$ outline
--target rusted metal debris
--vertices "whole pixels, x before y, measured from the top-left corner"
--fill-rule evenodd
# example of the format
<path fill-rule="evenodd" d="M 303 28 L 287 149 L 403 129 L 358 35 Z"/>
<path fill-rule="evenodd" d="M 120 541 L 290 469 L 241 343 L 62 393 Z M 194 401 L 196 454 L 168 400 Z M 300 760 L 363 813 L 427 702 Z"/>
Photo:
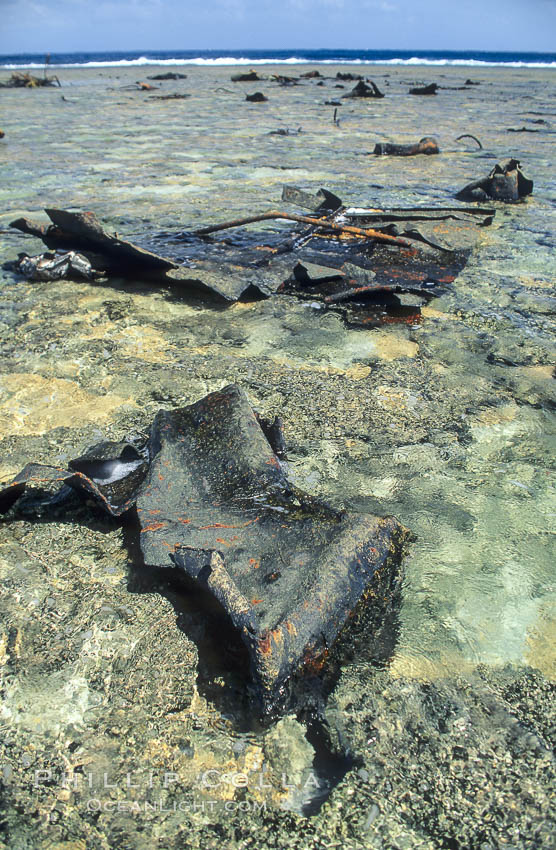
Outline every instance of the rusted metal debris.
<path fill-rule="evenodd" d="M 282 201 L 316 212 L 334 212 L 338 210 L 343 206 L 342 201 L 337 195 L 326 189 L 322 188 L 313 195 L 295 186 L 285 185 L 282 191 Z"/>
<path fill-rule="evenodd" d="M 64 278 L 83 278 L 91 281 L 104 273 L 93 269 L 90 262 L 86 257 L 74 251 L 56 253 L 46 253 L 36 256 L 30 256 L 24 253 L 20 254 L 14 269 L 30 280 L 43 281 L 49 281 Z"/>
<path fill-rule="evenodd" d="M 428 207 L 392 209 L 345 208 L 340 198 L 324 188 L 312 195 L 296 187 L 286 186 L 283 191 L 283 201 L 310 210 L 309 216 L 275 210 L 196 230 L 155 234 L 140 247 L 106 232 L 92 213 L 75 213 L 59 210 L 47 210 L 53 224 L 47 227 L 20 218 L 11 225 L 42 239 L 48 248 L 80 251 L 96 272 L 155 282 L 188 294 L 216 297 L 227 302 L 265 298 L 277 294 L 318 302 L 322 309 L 339 311 L 351 324 L 367 327 L 392 321 L 418 322 L 422 305 L 446 289 L 465 265 L 481 226 L 490 224 L 495 211 L 479 207 Z M 293 222 L 293 227 L 254 232 L 243 228 L 244 224 L 275 221 Z M 375 276 L 371 286 L 366 278 L 371 270 Z"/>
<path fill-rule="evenodd" d="M 236 82 L 247 82 L 260 81 L 263 79 L 258 75 L 256 71 L 252 70 L 246 72 L 240 72 L 235 74 L 231 76 L 231 81 Z"/>
<path fill-rule="evenodd" d="M 231 385 L 183 408 L 158 413 L 147 445 L 102 443 L 69 464 L 68 470 L 30 463 L 0 494 L 0 510 L 5 513 L 22 497 L 26 488 L 41 488 L 41 515 L 62 495 L 45 496 L 44 485 L 67 485 L 92 497 L 108 514 L 127 517 L 131 528 L 137 527 L 138 542 L 146 565 L 176 570 L 209 592 L 222 605 L 248 648 L 255 698 L 266 710 L 277 704 L 294 674 L 317 671 L 324 663 L 329 649 L 362 606 L 382 609 L 399 587 L 401 562 L 408 533 L 395 519 L 339 511 L 297 489 L 289 480 L 272 443 L 272 424 L 263 422 L 267 435 L 241 387 Z"/>
<path fill-rule="evenodd" d="M 191 95 L 187 93 L 170 93 L 172 94 L 160 95 L 153 95 L 148 98 L 148 100 L 162 100 L 164 101 L 169 100 L 186 99 L 190 97 Z"/>
<path fill-rule="evenodd" d="M 416 95 L 436 95 L 437 91 L 439 88 L 438 84 L 432 83 L 426 86 L 410 88 L 409 94 Z"/>
<path fill-rule="evenodd" d="M 408 242 L 391 235 L 372 229 L 365 229 L 335 222 L 324 219 L 316 219 L 312 217 L 275 210 L 271 210 L 265 213 L 234 220 L 196 230 L 194 234 L 198 236 L 204 236 L 212 233 L 266 220 L 285 220 L 308 224 L 323 230 L 330 230 L 336 233 L 353 235 L 407 248 L 412 248 Z"/>
<path fill-rule="evenodd" d="M 465 134 L 458 136 L 455 140 L 455 141 L 459 141 L 466 138 L 469 138 L 476 142 L 479 148 L 479 149 L 483 149 L 482 143 L 480 141 L 477 137 L 471 134 Z"/>
<path fill-rule="evenodd" d="M 53 223 L 46 227 L 24 218 L 11 222 L 10 226 L 42 239 L 46 246 L 53 249 L 66 248 L 93 253 L 93 266 L 98 269 L 103 269 L 111 273 L 133 274 L 139 272 L 146 274 L 158 273 L 178 267 L 176 263 L 152 253 L 105 231 L 93 212 L 72 212 L 50 208 L 45 211 Z"/>
<path fill-rule="evenodd" d="M 369 80 L 367 82 L 360 80 L 354 88 L 348 93 L 342 96 L 344 98 L 384 98 L 384 94 L 381 92 L 373 81 Z"/>
<path fill-rule="evenodd" d="M 526 178 L 521 169 L 520 162 L 514 159 L 508 159 L 494 167 L 486 178 L 471 183 L 464 187 L 456 196 L 460 200 L 474 201 L 497 200 L 507 202 L 515 202 L 532 193 L 533 189 L 533 181 Z"/>
<path fill-rule="evenodd" d="M 299 85 L 299 78 L 283 75 L 273 74 L 270 79 L 274 82 L 278 83 L 280 86 L 287 87 L 295 86 Z"/>
<path fill-rule="evenodd" d="M 436 140 L 431 137 L 423 137 L 418 143 L 403 145 L 388 143 L 377 143 L 373 151 L 374 155 L 412 156 L 421 154 L 430 155 L 439 153 L 439 149 Z"/>
<path fill-rule="evenodd" d="M 131 90 L 148 91 L 157 90 L 161 87 L 157 86 L 154 86 L 148 83 L 141 81 L 137 81 L 132 84 L 126 85 L 119 87 L 123 90 Z"/>
<path fill-rule="evenodd" d="M 299 136 L 302 132 L 302 126 L 297 128 L 279 128 L 275 130 L 269 131 L 268 135 L 287 136 Z"/>
<path fill-rule="evenodd" d="M 8 80 L 0 82 L 0 87 L 9 88 L 29 88 L 61 86 L 60 81 L 57 76 L 47 76 L 46 74 L 42 77 L 37 77 L 27 72 L 13 72 Z"/>
<path fill-rule="evenodd" d="M 150 76 L 146 79 L 157 81 L 166 81 L 171 80 L 186 79 L 187 75 L 182 73 L 172 72 L 167 72 L 154 75 Z"/>

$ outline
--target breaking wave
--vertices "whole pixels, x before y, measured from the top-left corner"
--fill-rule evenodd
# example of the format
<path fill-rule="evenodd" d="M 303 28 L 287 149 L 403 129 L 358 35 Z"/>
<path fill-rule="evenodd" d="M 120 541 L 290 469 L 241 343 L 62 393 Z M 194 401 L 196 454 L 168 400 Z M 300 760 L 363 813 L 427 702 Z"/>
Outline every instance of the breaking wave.
<path fill-rule="evenodd" d="M 232 51 L 219 53 L 215 51 L 183 51 L 167 52 L 149 51 L 146 55 L 135 53 L 99 53 L 53 54 L 50 59 L 49 68 L 89 68 L 146 66 L 151 65 L 174 66 L 218 66 L 322 64 L 391 65 L 404 66 L 454 66 L 524 68 L 556 68 L 556 54 L 504 53 L 477 53 L 423 52 L 387 51 L 299 50 L 295 51 Z M 43 69 L 45 65 L 44 57 L 30 54 L 0 56 L 0 67 L 8 70 L 29 69 Z"/>

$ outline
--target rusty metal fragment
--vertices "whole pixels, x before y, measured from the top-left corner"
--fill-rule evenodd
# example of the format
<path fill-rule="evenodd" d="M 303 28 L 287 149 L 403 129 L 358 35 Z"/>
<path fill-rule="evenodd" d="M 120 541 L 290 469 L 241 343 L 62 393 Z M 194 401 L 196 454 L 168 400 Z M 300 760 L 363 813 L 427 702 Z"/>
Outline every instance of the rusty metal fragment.
<path fill-rule="evenodd" d="M 13 72 L 8 80 L 0 82 L 0 88 L 27 88 L 50 87 L 56 86 L 61 87 L 61 83 L 57 76 L 47 76 L 46 73 L 42 77 L 38 77 L 28 72 Z"/>
<path fill-rule="evenodd" d="M 263 79 L 258 75 L 256 71 L 252 70 L 246 72 L 240 72 L 235 74 L 231 76 L 231 81 L 236 82 L 247 82 L 260 81 Z"/>
<path fill-rule="evenodd" d="M 81 278 L 92 280 L 104 273 L 92 268 L 90 261 L 85 256 L 73 251 L 57 253 L 46 253 L 35 256 L 30 256 L 26 254 L 20 254 L 14 269 L 30 280 L 47 281 L 63 278 Z"/>
<path fill-rule="evenodd" d="M 436 140 L 431 137 L 423 137 L 418 143 L 402 145 L 387 143 L 376 143 L 373 153 L 378 155 L 411 156 L 421 154 L 439 154 L 439 149 Z"/>
<path fill-rule="evenodd" d="M 319 189 L 316 194 L 313 195 L 302 190 L 297 187 L 289 185 L 284 185 L 282 191 L 282 200 L 289 203 L 308 209 L 314 212 L 334 212 L 338 210 L 342 207 L 342 200 L 335 194 L 324 188 Z"/>
<path fill-rule="evenodd" d="M 137 518 L 140 548 L 146 565 L 179 570 L 211 593 L 224 608 L 248 649 L 256 698 L 266 709 L 275 704 L 292 676 L 323 663 L 329 649 L 359 605 L 381 605 L 399 586 L 401 561 L 408 532 L 395 519 L 338 511 L 293 486 L 242 389 L 232 384 L 187 407 L 157 414 L 147 447 L 104 443 L 70 464 L 69 470 L 30 464 L 0 494 L 0 510 L 7 511 L 21 497 L 27 485 L 67 484 L 92 496 L 111 515 Z M 267 424 L 276 439 L 281 428 L 277 422 Z M 369 596 L 379 587 L 381 599 L 372 603 Z"/>
<path fill-rule="evenodd" d="M 495 166 L 486 178 L 473 182 L 464 187 L 456 196 L 458 199 L 472 201 L 497 200 L 507 202 L 515 202 L 532 193 L 534 182 L 526 178 L 521 169 L 520 162 L 515 159 L 508 159 Z"/>
<path fill-rule="evenodd" d="M 296 128 L 279 128 L 275 130 L 269 131 L 268 135 L 289 136 L 299 136 L 302 132 L 302 127 Z"/>
<path fill-rule="evenodd" d="M 336 79 L 347 81 L 352 81 L 363 80 L 363 76 L 350 72 L 337 72 Z"/>
<path fill-rule="evenodd" d="M 176 267 L 176 263 L 119 238 L 117 234 L 111 235 L 104 230 L 93 212 L 73 212 L 51 208 L 45 211 L 53 223 L 46 228 L 23 218 L 11 222 L 10 226 L 41 238 L 49 248 L 60 248 L 71 247 L 85 252 L 89 251 L 106 256 L 110 261 L 111 268 L 114 273 L 121 271 L 125 273 L 134 272 L 140 269 L 143 273 L 155 271 L 159 273 Z"/>
<path fill-rule="evenodd" d="M 363 80 L 359 80 L 355 87 L 348 93 L 342 96 L 344 98 L 384 98 L 384 94 L 380 91 L 374 82 L 370 80 L 366 82 Z"/>
<path fill-rule="evenodd" d="M 149 100 L 162 100 L 167 101 L 165 100 L 187 99 L 192 95 L 185 93 L 170 93 L 172 94 L 160 95 L 153 95 L 149 97 Z"/>
<path fill-rule="evenodd" d="M 150 76 L 146 79 L 157 81 L 166 81 L 171 80 L 186 79 L 187 75 L 182 73 L 174 72 L 166 72 Z"/>
<path fill-rule="evenodd" d="M 432 83 L 422 87 L 415 87 L 410 89 L 409 93 L 413 95 L 435 95 L 439 87 L 437 83 Z"/>
<path fill-rule="evenodd" d="M 455 141 L 459 141 L 466 138 L 469 138 L 476 142 L 477 146 L 478 144 L 479 149 L 483 149 L 483 146 L 480 140 L 475 136 L 471 134 L 466 133 L 456 137 Z"/>
<path fill-rule="evenodd" d="M 296 86 L 299 85 L 299 78 L 297 77 L 285 76 L 287 75 L 271 74 L 271 81 L 275 82 L 284 87 Z"/>
<path fill-rule="evenodd" d="M 196 230 L 194 235 L 201 236 L 208 235 L 212 233 L 266 220 L 274 220 L 279 219 L 308 224 L 320 229 L 329 230 L 341 234 L 347 234 L 375 240 L 407 248 L 411 247 L 408 243 L 389 234 L 369 228 L 364 229 L 351 225 L 325 219 L 316 219 L 312 217 L 275 210 L 264 213 L 226 222 Z"/>

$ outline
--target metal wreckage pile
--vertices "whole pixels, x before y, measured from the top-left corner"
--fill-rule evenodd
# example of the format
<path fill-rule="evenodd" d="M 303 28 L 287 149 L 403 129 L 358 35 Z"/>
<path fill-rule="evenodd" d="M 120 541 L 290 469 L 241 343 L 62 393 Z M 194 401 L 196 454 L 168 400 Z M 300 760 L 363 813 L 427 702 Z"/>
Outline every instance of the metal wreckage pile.
<path fill-rule="evenodd" d="M 358 621 L 374 630 L 399 594 L 402 560 L 409 533 L 396 519 L 339 511 L 300 491 L 288 479 L 279 420 L 267 422 L 252 409 L 242 388 L 231 385 L 189 406 L 157 414 L 147 443 L 101 443 L 63 469 L 30 464 L 0 494 L 0 510 L 5 513 L 39 504 L 42 513 L 72 488 L 90 495 L 109 514 L 132 520 L 145 564 L 180 571 L 211 594 L 224 608 L 248 650 L 255 701 L 267 711 L 281 705 L 292 681 L 321 669 L 335 641 Z M 445 289 L 463 269 L 481 227 L 491 223 L 495 210 L 473 207 L 374 209 L 346 208 L 338 197 L 323 189 L 313 196 L 292 187 L 284 187 L 283 199 L 309 209 L 310 215 L 274 211 L 191 232 L 158 234 L 141 248 L 105 231 L 93 214 L 46 210 L 53 224 L 46 228 L 20 218 L 12 226 L 41 238 L 56 253 L 32 257 L 21 255 L 16 267 L 27 276 L 43 280 L 75 275 L 91 279 L 113 275 L 144 279 L 227 302 L 278 295 L 305 299 L 342 314 L 351 325 L 368 327 L 389 321 L 417 321 L 421 305 Z M 277 219 L 294 222 L 294 228 L 255 232 L 236 230 L 244 224 Z M 162 245 L 182 261 L 152 252 Z M 29 484 L 35 492 L 23 494 Z"/>
<path fill-rule="evenodd" d="M 11 226 L 41 238 L 54 253 L 30 257 L 22 253 L 14 268 L 30 279 L 45 280 L 77 276 L 91 279 L 113 275 L 147 279 L 187 292 L 204 294 L 225 302 L 266 298 L 276 294 L 305 299 L 342 314 L 351 325 L 367 327 L 389 322 L 418 320 L 422 305 L 445 290 L 464 266 L 476 240 L 479 228 L 492 223 L 494 209 L 471 207 L 428 207 L 384 209 L 346 208 L 335 194 L 323 189 L 313 196 L 293 187 L 284 187 L 283 200 L 311 211 L 308 215 L 276 210 L 193 231 L 165 232 L 149 237 L 141 247 L 106 233 L 93 214 L 46 209 L 53 224 L 47 227 L 19 218 Z M 237 229 L 249 224 L 272 220 L 294 222 L 294 228 L 255 232 Z"/>

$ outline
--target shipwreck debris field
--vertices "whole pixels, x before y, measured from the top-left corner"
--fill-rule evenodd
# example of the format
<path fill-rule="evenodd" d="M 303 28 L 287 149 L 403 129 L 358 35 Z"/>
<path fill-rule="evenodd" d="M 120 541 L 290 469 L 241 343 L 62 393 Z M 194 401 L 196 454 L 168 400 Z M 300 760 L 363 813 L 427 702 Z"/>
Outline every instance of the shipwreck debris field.
<path fill-rule="evenodd" d="M 121 841 L 150 850 L 155 824 L 161 848 L 288 844 L 303 850 L 309 845 L 453 847 L 492 845 L 542 846 L 549 841 L 554 655 L 553 515 L 555 206 L 553 151 L 556 108 L 553 73 L 543 70 L 501 69 L 470 68 L 318 67 L 321 76 L 303 77 L 300 68 L 264 67 L 255 81 L 231 82 L 231 68 L 186 68 L 186 78 L 153 81 L 157 92 L 137 87 L 137 68 L 63 69 L 59 86 L 2 88 L 1 264 L 46 251 L 42 240 L 8 226 L 20 218 L 50 224 L 44 209 L 94 213 L 108 234 L 150 250 L 197 274 L 215 258 L 187 255 L 191 241 L 174 237 L 276 208 L 310 216 L 315 211 L 281 201 L 284 184 L 312 195 L 325 186 L 350 210 L 392 211 L 475 206 L 453 196 L 509 158 L 518 160 L 535 189 L 519 202 L 481 201 L 476 207 L 496 210 L 489 226 L 473 226 L 473 248 L 431 298 L 399 290 L 396 323 L 383 322 L 392 305 L 379 304 L 378 320 L 354 327 L 352 290 L 373 286 L 392 264 L 369 268 L 349 252 L 338 266 L 321 262 L 336 241 L 321 233 L 308 245 L 287 291 L 256 299 L 209 299 L 134 276 L 32 281 L 8 268 L 0 269 L 0 481 L 7 482 L 30 461 L 67 470 L 69 462 L 101 442 L 144 444 L 158 411 L 185 408 L 231 384 L 241 387 L 250 407 L 267 419 L 283 419 L 284 474 L 300 492 L 350 515 L 393 516 L 416 536 L 404 566 L 400 606 L 381 656 L 347 645 L 332 693 L 305 692 L 307 711 L 262 728 L 253 718 L 246 694 L 241 640 L 235 642 L 221 609 L 175 583 L 172 570 L 146 567 L 132 545 L 140 534 L 76 495 L 56 504 L 48 517 L 34 505 L 3 522 L 0 558 L 4 794 L 10 811 L 5 828 L 13 846 L 112 846 Z M 235 252 L 276 245 L 302 223 L 268 219 L 200 238 L 205 249 Z M 87 773 L 102 804 L 126 796 L 126 773 L 140 784 L 136 801 L 164 801 L 163 813 L 87 812 Z M 433 136 L 439 155 L 372 156 L 376 145 L 410 145 Z M 268 590 L 280 586 L 291 553 L 285 543 L 268 575 Z M 405 220 L 399 234 L 414 228 L 446 249 L 451 235 Z M 246 774 L 247 788 L 201 786 L 206 771 L 212 784 L 224 775 Z M 383 97 L 348 97 L 360 76 L 372 79 Z M 420 241 L 418 255 L 449 265 L 455 256 Z M 62 788 L 57 778 L 72 767 L 80 787 Z M 34 770 L 51 771 L 52 780 L 33 787 Z M 433 83 L 438 86 L 433 97 L 408 94 Z M 168 67 L 144 68 L 143 82 Z M 256 104 L 245 99 L 258 90 L 268 99 Z M 105 771 L 118 789 L 101 788 Z M 225 812 L 227 801 L 251 808 Z M 381 246 L 374 258 L 400 250 Z M 334 273 L 313 286 L 323 268 Z M 165 789 L 165 772 L 179 777 Z"/>

